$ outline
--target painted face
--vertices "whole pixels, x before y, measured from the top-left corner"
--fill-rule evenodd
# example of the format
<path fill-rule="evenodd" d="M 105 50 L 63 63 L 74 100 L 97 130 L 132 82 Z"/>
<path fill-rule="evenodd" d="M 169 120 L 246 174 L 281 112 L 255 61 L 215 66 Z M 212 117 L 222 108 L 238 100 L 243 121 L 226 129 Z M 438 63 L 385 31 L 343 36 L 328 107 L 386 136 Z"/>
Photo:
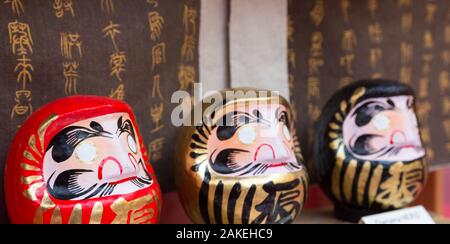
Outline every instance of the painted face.
<path fill-rule="evenodd" d="M 129 194 L 152 184 L 152 180 L 145 168 L 135 129 L 128 114 L 124 113 L 116 113 L 77 122 L 65 128 L 52 139 L 44 158 L 44 177 L 49 193 L 54 197 L 61 200 L 81 200 L 116 195 Z"/>
<path fill-rule="evenodd" d="M 218 112 L 220 117 L 218 122 L 223 122 L 212 131 L 212 134 L 207 144 L 210 165 L 213 170 L 220 175 L 244 177 L 249 176 L 262 176 L 277 173 L 285 173 L 300 170 L 302 166 L 298 162 L 295 155 L 295 147 L 293 137 L 291 131 L 291 119 L 289 114 L 283 105 L 266 105 L 260 106 L 254 105 L 246 106 L 242 105 L 230 112 L 224 113 L 224 111 L 230 111 L 230 107 Z"/>
<path fill-rule="evenodd" d="M 393 97 L 368 99 L 359 103 L 355 108 L 353 108 L 344 122 L 343 137 L 346 146 L 354 157 L 364 160 L 371 160 L 391 162 L 404 161 L 410 161 L 421 158 L 425 155 L 425 151 L 422 145 L 419 133 L 417 119 L 413 109 L 415 99 L 411 96 L 395 96 Z"/>

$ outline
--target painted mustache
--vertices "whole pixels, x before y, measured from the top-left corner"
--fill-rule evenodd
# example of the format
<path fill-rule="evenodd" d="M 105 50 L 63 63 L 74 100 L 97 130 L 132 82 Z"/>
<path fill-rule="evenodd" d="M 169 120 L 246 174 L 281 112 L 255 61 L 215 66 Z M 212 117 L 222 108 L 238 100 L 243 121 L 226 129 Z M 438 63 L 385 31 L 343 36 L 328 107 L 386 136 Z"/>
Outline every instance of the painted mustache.
<path fill-rule="evenodd" d="M 139 165 L 144 175 L 130 178 L 120 182 L 109 182 L 99 185 L 99 183 L 88 185 L 88 186 L 81 184 L 81 177 L 87 174 L 93 174 L 93 177 L 97 177 L 95 172 L 93 170 L 75 169 L 62 172 L 56 178 L 53 185 L 50 184 L 56 173 L 56 172 L 53 173 L 47 182 L 47 188 L 50 194 L 57 199 L 64 200 L 70 200 L 82 198 L 84 200 L 96 197 L 104 197 L 112 195 L 117 185 L 124 183 L 129 181 L 137 187 L 141 189 L 152 184 L 152 179 L 150 175 L 146 170 L 142 159 L 139 160 Z"/>
<path fill-rule="evenodd" d="M 239 154 L 246 154 L 250 153 L 250 151 L 239 149 L 232 149 L 234 148 L 221 151 L 214 160 L 212 158 L 215 153 L 212 153 L 210 160 L 210 164 L 215 172 L 225 175 L 240 173 L 239 176 L 249 175 L 251 174 L 255 176 L 262 175 L 270 169 L 280 167 L 284 167 L 290 171 L 298 170 L 301 169 L 301 165 L 296 162 L 279 162 L 275 163 L 267 162 L 257 162 L 256 160 L 251 162 L 245 163 L 238 162 L 236 156 Z"/>
<path fill-rule="evenodd" d="M 372 155 L 378 155 L 378 157 L 387 156 L 397 156 L 403 149 L 410 148 L 414 150 L 419 153 L 423 150 L 423 146 L 413 145 L 391 145 L 385 146 L 379 149 L 375 149 L 370 146 L 370 141 L 376 138 L 382 138 L 382 136 L 369 134 L 370 135 L 365 135 L 361 136 L 356 140 L 355 145 L 350 149 L 354 152 L 359 155 L 365 156 Z"/>

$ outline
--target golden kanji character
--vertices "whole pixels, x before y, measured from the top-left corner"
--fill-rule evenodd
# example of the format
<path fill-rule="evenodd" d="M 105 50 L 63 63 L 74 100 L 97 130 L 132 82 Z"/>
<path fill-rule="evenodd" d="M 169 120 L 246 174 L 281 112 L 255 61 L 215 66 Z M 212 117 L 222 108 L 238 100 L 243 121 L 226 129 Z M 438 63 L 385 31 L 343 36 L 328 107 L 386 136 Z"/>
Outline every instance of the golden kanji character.
<path fill-rule="evenodd" d="M 150 223 L 154 216 L 155 212 L 151 205 L 155 201 L 157 196 L 153 193 L 141 197 L 130 201 L 128 201 L 121 197 L 117 200 L 111 205 L 111 209 L 116 215 L 115 219 L 112 222 L 112 224 L 146 224 Z"/>
<path fill-rule="evenodd" d="M 406 83 L 406 84 L 410 84 L 412 81 L 412 68 L 408 66 L 402 66 L 400 69 L 400 81 Z"/>
<path fill-rule="evenodd" d="M 194 35 L 187 35 L 187 33 L 184 37 L 184 40 L 181 51 L 181 56 L 184 61 L 188 61 L 189 62 L 194 60 L 194 56 L 196 45 L 196 39 Z"/>
<path fill-rule="evenodd" d="M 423 160 L 427 160 L 428 163 L 434 159 L 435 155 L 434 149 L 430 147 L 427 147 L 426 150 L 426 158 Z"/>
<path fill-rule="evenodd" d="M 159 5 L 158 1 L 156 0 L 147 0 L 147 3 L 151 5 L 153 5 L 154 8 L 158 7 Z"/>
<path fill-rule="evenodd" d="M 312 122 L 316 122 L 320 118 L 321 112 L 321 110 L 319 106 L 313 104 L 309 104 L 308 107 L 308 115 Z"/>
<path fill-rule="evenodd" d="M 312 34 L 311 41 L 311 48 L 310 53 L 312 57 L 317 57 L 322 56 L 323 46 L 324 38 L 322 33 L 320 32 L 315 32 Z"/>
<path fill-rule="evenodd" d="M 423 38 L 424 43 L 424 47 L 428 49 L 432 49 L 434 46 L 434 39 L 433 34 L 430 30 L 426 30 L 428 31 L 425 31 Z"/>
<path fill-rule="evenodd" d="M 445 42 L 446 44 L 450 44 L 450 25 L 448 25 L 447 27 L 446 25 L 444 32 Z"/>
<path fill-rule="evenodd" d="M 120 84 L 117 88 L 111 90 L 109 97 L 122 101 L 124 101 L 126 97 L 125 90 L 125 86 L 124 84 Z"/>
<path fill-rule="evenodd" d="M 383 31 L 380 24 L 377 22 L 378 23 L 369 24 L 368 30 L 369 34 L 370 40 L 372 43 L 379 44 L 383 42 Z"/>
<path fill-rule="evenodd" d="M 423 64 L 422 71 L 423 75 L 427 75 L 430 74 L 431 70 L 431 65 L 433 61 L 434 57 L 433 54 L 425 54 L 422 56 Z"/>
<path fill-rule="evenodd" d="M 442 110 L 443 114 L 447 114 L 446 115 L 450 114 L 450 98 L 449 96 L 445 96 L 443 99 L 442 104 Z"/>
<path fill-rule="evenodd" d="M 378 68 L 378 64 L 379 64 L 383 57 L 383 50 L 380 48 L 372 48 L 370 51 L 370 64 L 373 70 L 376 70 Z"/>
<path fill-rule="evenodd" d="M 344 76 L 346 77 L 342 77 L 339 82 L 339 86 L 342 87 L 346 86 L 352 83 L 353 81 L 354 83 L 354 78 L 349 76 Z"/>
<path fill-rule="evenodd" d="M 324 0 L 316 0 L 315 3 L 315 4 L 311 12 L 310 11 L 310 16 L 312 20 L 316 27 L 319 27 L 323 21 L 325 16 L 325 11 Z"/>
<path fill-rule="evenodd" d="M 178 77 L 180 85 L 180 90 L 188 90 L 191 86 L 193 87 L 195 83 L 196 76 L 196 72 L 194 67 L 189 65 L 185 65 L 181 64 L 179 68 Z"/>
<path fill-rule="evenodd" d="M 164 16 L 161 16 L 159 12 L 153 11 L 155 12 L 150 12 L 148 15 L 149 26 L 150 30 L 150 37 L 152 41 L 157 41 L 159 38 L 160 40 L 162 29 L 163 29 L 163 25 L 165 21 L 163 17 Z"/>
<path fill-rule="evenodd" d="M 152 94 L 152 98 L 155 98 L 157 95 L 162 101 L 163 99 L 163 98 L 160 87 L 161 76 L 159 75 L 155 75 L 153 78 L 153 83 Z"/>
<path fill-rule="evenodd" d="M 449 76 L 450 78 L 449 71 L 445 70 L 440 73 L 439 78 L 440 89 L 441 93 L 445 94 L 448 90 L 450 87 L 450 81 Z"/>
<path fill-rule="evenodd" d="M 401 58 L 401 64 L 405 65 L 410 64 L 413 60 L 413 58 L 414 48 L 412 44 L 405 42 L 401 42 L 400 46 Z"/>
<path fill-rule="evenodd" d="M 79 57 L 82 57 L 82 50 L 81 48 L 82 44 L 81 40 L 81 36 L 77 33 L 62 32 L 60 35 L 61 37 L 61 52 L 64 58 L 69 59 L 73 59 L 73 51 L 74 47 L 76 52 L 77 51 Z"/>
<path fill-rule="evenodd" d="M 183 25 L 184 23 L 185 32 L 190 34 L 192 35 L 196 35 L 197 31 L 196 29 L 198 14 L 196 9 L 187 5 L 184 6 Z"/>
<path fill-rule="evenodd" d="M 422 125 L 421 132 L 420 130 L 421 138 L 424 144 L 427 144 L 431 142 L 431 137 L 430 128 L 428 126 L 424 125 Z M 427 124 L 428 120 L 425 118 L 421 121 L 422 124 Z"/>
<path fill-rule="evenodd" d="M 293 74 L 289 74 L 288 77 L 288 87 L 289 91 L 293 91 L 294 90 L 294 86 L 295 78 Z"/>
<path fill-rule="evenodd" d="M 374 16 L 375 18 L 378 8 L 378 0 L 368 0 L 368 8 L 373 18 Z"/>
<path fill-rule="evenodd" d="M 152 69 L 153 71 L 156 67 L 158 65 L 162 64 L 166 62 L 166 44 L 164 43 L 160 43 L 152 47 Z"/>
<path fill-rule="evenodd" d="M 295 26 L 294 21 L 292 17 L 293 16 L 288 16 L 288 41 L 292 43 L 292 42 L 296 41 L 294 39 L 295 30 Z"/>
<path fill-rule="evenodd" d="M 79 62 L 75 62 L 71 61 L 73 62 L 67 62 L 63 63 L 63 74 L 65 78 L 65 93 L 67 96 L 74 95 L 78 94 L 77 89 L 77 84 L 79 76 L 78 72 Z"/>
<path fill-rule="evenodd" d="M 33 52 L 33 41 L 29 25 L 28 24 L 19 22 L 17 20 L 14 22 L 12 22 L 8 24 L 9 37 L 10 43 L 12 47 L 12 53 L 15 55 L 28 55 L 28 54 Z"/>
<path fill-rule="evenodd" d="M 125 67 L 127 61 L 125 52 L 116 52 L 111 55 L 110 58 L 111 71 L 110 76 L 115 76 L 119 81 L 123 81 L 121 75 L 121 73 L 126 71 Z"/>
<path fill-rule="evenodd" d="M 380 185 L 381 193 L 377 195 L 376 200 L 379 203 L 385 208 L 399 208 L 403 207 L 413 201 L 423 188 L 424 175 L 423 170 L 423 166 L 420 161 L 416 161 L 416 162 L 406 165 L 402 162 L 396 163 L 389 168 L 390 177 L 382 183 Z"/>
<path fill-rule="evenodd" d="M 432 24 L 434 21 L 435 15 L 437 8 L 436 4 L 431 2 L 428 2 L 426 6 L 427 15 L 426 16 L 426 21 L 428 24 Z"/>
<path fill-rule="evenodd" d="M 320 68 L 325 64 L 323 59 L 321 58 L 309 58 L 308 61 L 309 74 L 312 75 L 316 75 L 320 74 Z"/>
<path fill-rule="evenodd" d="M 31 59 L 27 58 L 25 55 L 17 59 L 18 62 L 16 66 L 14 71 L 18 73 L 17 77 L 17 81 L 18 83 L 22 82 L 22 88 L 25 89 L 27 85 L 28 82 L 32 82 L 32 76 L 31 72 L 35 70 L 31 63 Z"/>
<path fill-rule="evenodd" d="M 371 79 L 379 79 L 383 78 L 383 73 L 381 72 L 374 72 L 373 74 L 372 72 Z"/>
<path fill-rule="evenodd" d="M 450 50 L 444 50 L 441 55 L 441 57 L 442 61 L 445 66 L 449 66 L 450 64 Z"/>
<path fill-rule="evenodd" d="M 292 104 L 291 108 L 293 117 L 293 119 L 297 121 L 298 119 L 298 113 L 297 106 L 295 102 L 295 100 L 292 96 L 291 100 Z"/>
<path fill-rule="evenodd" d="M 310 77 L 308 77 L 308 99 L 310 99 L 315 98 L 320 99 L 320 92 L 321 94 L 320 87 L 320 80 L 318 77 L 312 76 Z"/>
<path fill-rule="evenodd" d="M 165 137 L 161 137 L 150 142 L 149 147 L 149 154 L 151 158 L 151 161 L 152 163 L 161 159 L 162 157 L 162 150 L 164 146 L 165 141 Z"/>
<path fill-rule="evenodd" d="M 427 101 L 422 101 L 417 103 L 417 116 L 420 121 L 422 121 L 426 120 L 431 110 L 431 104 Z"/>
<path fill-rule="evenodd" d="M 355 56 L 354 54 L 350 53 L 348 54 L 343 55 L 345 56 L 341 56 L 340 61 L 340 65 L 346 69 L 347 74 L 351 75 L 352 73 L 353 75 L 353 71 L 352 67 Z"/>
<path fill-rule="evenodd" d="M 113 44 L 115 50 L 117 51 L 119 50 L 116 41 L 116 36 L 120 34 L 121 34 L 120 27 L 120 25 L 118 24 L 114 24 L 111 20 L 108 25 L 108 26 L 103 29 L 104 37 L 110 37 Z"/>
<path fill-rule="evenodd" d="M 24 7 L 21 0 L 5 0 L 4 3 L 5 4 L 9 4 L 11 5 L 11 9 L 13 13 L 20 17 L 22 12 L 24 12 Z"/>
<path fill-rule="evenodd" d="M 442 122 L 445 133 L 448 138 L 450 138 L 450 120 L 448 119 Z"/>
<path fill-rule="evenodd" d="M 398 3 L 400 8 L 407 7 L 411 7 L 412 5 L 412 0 L 398 0 Z"/>
<path fill-rule="evenodd" d="M 429 87 L 430 79 L 427 77 L 422 77 L 419 82 L 419 98 L 427 98 L 429 93 Z"/>
<path fill-rule="evenodd" d="M 351 4 L 350 0 L 341 0 L 341 8 L 343 13 L 344 19 L 345 22 L 348 23 L 350 22 L 349 11 Z"/>
<path fill-rule="evenodd" d="M 73 7 L 73 3 L 72 0 L 54 0 L 53 9 L 54 7 L 56 17 L 59 18 L 65 17 L 64 16 L 65 12 L 66 12 L 70 13 L 73 18 L 75 16 Z"/>
<path fill-rule="evenodd" d="M 351 29 L 343 32 L 342 46 L 343 50 L 351 52 L 352 51 L 353 51 L 357 44 L 357 39 L 355 34 L 353 30 Z"/>
<path fill-rule="evenodd" d="M 414 20 L 413 15 L 412 13 L 403 13 L 401 17 L 401 28 L 403 33 L 409 33 L 411 31 L 413 24 Z"/>
<path fill-rule="evenodd" d="M 111 14 L 115 12 L 115 9 L 113 0 L 101 0 L 101 7 L 102 11 L 107 12 L 105 13 Z"/>
<path fill-rule="evenodd" d="M 20 116 L 31 115 L 33 112 L 33 107 L 31 103 L 32 99 L 32 94 L 30 90 L 19 90 L 17 91 L 16 91 L 14 100 L 16 103 L 12 110 L 11 115 L 11 120 L 13 120 L 16 116 Z"/>
<path fill-rule="evenodd" d="M 150 115 L 154 124 L 155 124 L 155 128 L 151 131 L 151 133 L 155 133 L 161 130 L 164 126 L 162 123 L 162 119 L 164 110 L 164 105 L 162 102 L 158 105 L 153 106 L 150 110 Z"/>
<path fill-rule="evenodd" d="M 295 49 L 291 48 L 288 51 L 288 61 L 291 66 L 291 67 L 296 68 L 296 54 Z"/>

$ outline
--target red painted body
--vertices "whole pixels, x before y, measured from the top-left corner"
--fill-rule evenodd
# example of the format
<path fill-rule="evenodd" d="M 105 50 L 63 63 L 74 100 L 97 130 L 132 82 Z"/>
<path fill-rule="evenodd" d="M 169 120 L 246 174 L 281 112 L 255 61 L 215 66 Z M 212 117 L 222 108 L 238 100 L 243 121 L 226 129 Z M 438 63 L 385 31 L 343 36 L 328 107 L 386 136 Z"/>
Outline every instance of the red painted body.
<path fill-rule="evenodd" d="M 149 158 L 138 129 L 134 113 L 130 107 L 125 103 L 107 98 L 91 96 L 74 96 L 55 101 L 45 106 L 33 114 L 20 129 L 11 145 L 6 165 L 5 178 L 5 191 L 8 212 L 12 223 L 49 223 L 53 222 L 62 223 L 81 223 L 86 224 L 94 222 L 103 224 L 118 223 L 157 223 L 160 215 L 160 207 L 162 203 L 160 188 L 152 168 L 148 162 Z M 118 195 L 85 200 L 57 200 L 48 193 L 43 176 L 43 157 L 50 141 L 57 133 L 75 122 L 114 113 L 128 113 L 135 128 L 145 167 L 153 180 L 150 186 L 125 195 Z M 58 117 L 43 131 L 42 126 L 48 120 L 56 115 Z M 97 210 L 101 204 L 101 212 Z"/>

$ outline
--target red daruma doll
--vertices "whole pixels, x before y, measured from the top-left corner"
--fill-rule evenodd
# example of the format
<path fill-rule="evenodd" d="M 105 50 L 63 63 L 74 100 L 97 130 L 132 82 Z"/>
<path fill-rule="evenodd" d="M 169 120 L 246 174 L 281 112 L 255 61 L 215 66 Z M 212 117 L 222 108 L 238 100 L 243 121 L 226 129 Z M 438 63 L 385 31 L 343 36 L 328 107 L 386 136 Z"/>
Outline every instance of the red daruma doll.
<path fill-rule="evenodd" d="M 61 224 L 149 224 L 157 222 L 160 214 L 161 198 L 160 189 L 152 168 L 148 162 L 148 156 L 138 129 L 135 117 L 130 107 L 125 103 L 107 98 L 88 96 L 76 96 L 58 100 L 47 105 L 32 115 L 19 131 L 10 149 L 6 166 L 5 187 L 7 207 L 12 223 Z"/>

